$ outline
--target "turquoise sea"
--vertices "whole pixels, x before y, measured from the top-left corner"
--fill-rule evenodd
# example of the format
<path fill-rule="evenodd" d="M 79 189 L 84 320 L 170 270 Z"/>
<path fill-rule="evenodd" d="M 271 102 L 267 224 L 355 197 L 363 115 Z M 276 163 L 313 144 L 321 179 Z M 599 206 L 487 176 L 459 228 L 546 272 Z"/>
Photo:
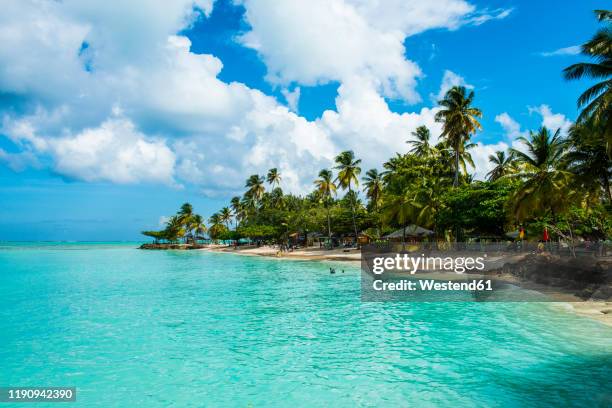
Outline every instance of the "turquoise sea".
<path fill-rule="evenodd" d="M 66 406 L 141 407 L 304 407 L 406 406 L 413 407 L 603 407 L 612 405 L 612 327 L 569 313 L 564 303 L 361 303 L 359 269 L 335 264 L 346 273 L 328 274 L 329 263 L 281 260 L 194 251 L 139 251 L 134 244 L 0 244 L 0 386 L 77 386 L 77 402 Z"/>

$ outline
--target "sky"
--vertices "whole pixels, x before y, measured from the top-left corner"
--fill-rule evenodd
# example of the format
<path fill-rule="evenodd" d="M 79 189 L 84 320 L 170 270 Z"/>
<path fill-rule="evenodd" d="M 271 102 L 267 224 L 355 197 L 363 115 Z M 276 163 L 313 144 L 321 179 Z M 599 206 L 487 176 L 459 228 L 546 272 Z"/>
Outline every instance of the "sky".
<path fill-rule="evenodd" d="M 495 151 L 520 146 L 516 139 L 544 125 L 565 132 L 577 115 L 576 99 L 587 83 L 563 81 L 561 69 L 582 59 L 578 47 L 598 29 L 592 11 L 604 5 L 596 1 L 458 0 L 282 0 L 134 0 L 126 3 L 113 0 L 5 0 L 0 18 L 0 240 L 69 240 L 82 241 L 139 240 L 141 230 L 156 229 L 187 200 L 206 218 L 226 204 L 232 196 L 242 194 L 246 178 L 277 166 L 282 176 L 281 188 L 296 194 L 308 193 L 319 170 L 332 167 L 335 154 L 350 149 L 363 161 L 363 170 L 378 168 L 397 152 L 406 153 L 413 129 L 425 124 L 437 140 L 442 125 L 434 120 L 438 101 L 451 86 L 462 85 L 475 91 L 475 105 L 483 110 L 482 131 L 474 135 L 475 178 L 482 178 L 490 168 L 487 157 Z"/>

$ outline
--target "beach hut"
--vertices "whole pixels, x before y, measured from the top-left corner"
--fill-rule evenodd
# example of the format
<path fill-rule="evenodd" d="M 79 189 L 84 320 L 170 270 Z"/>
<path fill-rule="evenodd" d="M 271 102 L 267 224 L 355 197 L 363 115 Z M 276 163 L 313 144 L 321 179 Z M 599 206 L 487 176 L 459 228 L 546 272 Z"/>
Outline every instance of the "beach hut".
<path fill-rule="evenodd" d="M 364 231 L 362 231 L 358 236 L 358 244 L 361 245 L 365 245 L 370 243 L 374 240 L 372 236 Z"/>
<path fill-rule="evenodd" d="M 325 237 L 324 235 L 318 232 L 309 232 L 306 236 L 306 240 L 307 246 L 322 246 L 324 241 Z"/>
<path fill-rule="evenodd" d="M 403 229 L 399 229 L 389 234 L 382 237 L 391 241 L 402 241 L 404 236 L 408 239 L 412 241 L 420 241 L 425 238 L 433 236 L 434 232 L 425 228 L 412 224 L 405 226 L 405 234 Z"/>

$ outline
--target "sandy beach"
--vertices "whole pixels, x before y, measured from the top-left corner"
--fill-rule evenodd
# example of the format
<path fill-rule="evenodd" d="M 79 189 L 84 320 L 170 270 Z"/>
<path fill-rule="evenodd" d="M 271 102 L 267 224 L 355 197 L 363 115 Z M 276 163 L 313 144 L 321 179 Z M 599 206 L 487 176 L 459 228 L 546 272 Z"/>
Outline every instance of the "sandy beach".
<path fill-rule="evenodd" d="M 224 252 L 250 256 L 260 256 L 298 260 L 317 260 L 340 261 L 359 263 L 361 259 L 361 252 L 357 249 L 348 249 L 340 248 L 329 250 L 317 247 L 311 247 L 298 249 L 291 251 L 287 251 L 279 252 L 278 247 L 264 246 L 256 247 L 252 246 L 238 247 L 232 247 L 217 245 L 212 245 L 207 248 L 201 249 L 207 251 Z"/>

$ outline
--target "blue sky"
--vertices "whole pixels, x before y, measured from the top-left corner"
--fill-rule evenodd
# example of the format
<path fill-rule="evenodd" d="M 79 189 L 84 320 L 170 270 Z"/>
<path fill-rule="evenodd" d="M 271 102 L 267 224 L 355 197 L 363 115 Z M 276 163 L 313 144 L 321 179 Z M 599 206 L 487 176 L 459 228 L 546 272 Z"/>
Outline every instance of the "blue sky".
<path fill-rule="evenodd" d="M 591 11 L 603 5 L 594 1 L 560 2 L 442 0 L 433 5 L 423 1 L 379 1 L 340 0 L 302 2 L 181 0 L 154 6 L 134 2 L 128 6 L 107 1 L 47 3 L 10 1 L 0 23 L 11 28 L 0 33 L 0 240 L 135 240 L 142 229 L 158 228 L 161 217 L 172 214 L 183 201 L 192 202 L 197 211 L 208 217 L 241 190 L 247 176 L 277 166 L 284 175 L 283 189 L 299 193 L 307 192 L 318 169 L 329 166 L 334 153 L 352 148 L 368 168 L 378 166 L 395 152 L 403 149 L 412 129 L 423 123 L 437 131 L 433 118 L 438 94 L 450 85 L 463 84 L 476 90 L 476 104 L 484 111 L 483 131 L 475 136 L 477 175 L 486 173 L 486 157 L 494 150 L 511 146 L 517 137 L 544 124 L 565 129 L 576 116 L 575 99 L 586 84 L 564 82 L 560 70 L 581 58 L 573 48 L 589 38 L 598 27 Z"/>

